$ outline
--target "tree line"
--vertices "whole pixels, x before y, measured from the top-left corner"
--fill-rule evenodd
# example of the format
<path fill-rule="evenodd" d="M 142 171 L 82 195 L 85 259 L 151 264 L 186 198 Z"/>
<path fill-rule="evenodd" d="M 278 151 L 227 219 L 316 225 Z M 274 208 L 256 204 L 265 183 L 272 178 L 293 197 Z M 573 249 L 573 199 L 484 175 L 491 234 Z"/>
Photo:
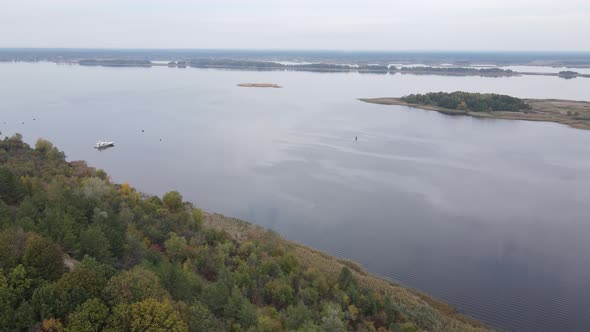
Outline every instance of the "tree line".
<path fill-rule="evenodd" d="M 440 92 L 434 92 L 423 94 L 411 94 L 401 98 L 402 101 L 413 104 L 429 105 L 441 107 L 449 109 L 477 112 L 484 112 L 505 111 L 518 112 L 530 110 L 530 106 L 524 100 L 506 95 L 496 94 L 468 93 L 468 92 L 457 91 L 452 93 Z"/>
<path fill-rule="evenodd" d="M 402 67 L 398 70 L 403 73 L 428 73 L 451 74 L 470 74 L 493 75 L 511 75 L 515 73 L 514 71 L 509 69 L 495 68 L 484 68 L 462 67 L 438 67 L 419 66 L 415 67 Z"/>

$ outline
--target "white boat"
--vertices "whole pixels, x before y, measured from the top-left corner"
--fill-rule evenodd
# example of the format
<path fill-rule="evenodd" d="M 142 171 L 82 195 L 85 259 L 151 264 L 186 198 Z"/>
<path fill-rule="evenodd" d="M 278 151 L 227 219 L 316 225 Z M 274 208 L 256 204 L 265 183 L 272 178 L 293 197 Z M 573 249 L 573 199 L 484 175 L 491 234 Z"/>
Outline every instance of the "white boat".
<path fill-rule="evenodd" d="M 95 146 L 95 148 L 100 149 L 111 147 L 115 146 L 114 145 L 114 142 L 100 141 L 98 141 Z"/>

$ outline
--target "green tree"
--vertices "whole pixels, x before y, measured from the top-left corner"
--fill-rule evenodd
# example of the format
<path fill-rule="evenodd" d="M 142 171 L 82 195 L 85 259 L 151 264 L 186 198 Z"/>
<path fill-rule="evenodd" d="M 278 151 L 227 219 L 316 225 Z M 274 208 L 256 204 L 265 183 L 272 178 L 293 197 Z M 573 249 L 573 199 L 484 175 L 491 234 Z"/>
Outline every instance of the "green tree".
<path fill-rule="evenodd" d="M 246 299 L 238 288 L 233 288 L 230 297 L 227 302 L 224 309 L 224 317 L 231 319 L 240 324 L 241 326 L 246 328 L 255 324 L 257 319 L 256 314 L 256 308 Z"/>
<path fill-rule="evenodd" d="M 177 307 L 181 317 L 188 327 L 189 332 L 213 331 L 217 331 L 221 330 L 221 325 L 219 321 L 210 311 L 206 306 L 199 302 L 195 302 L 194 304 L 189 306 L 182 302 L 177 303 Z"/>
<path fill-rule="evenodd" d="M 122 272 L 112 277 L 109 281 L 104 290 L 104 296 L 112 306 L 121 303 L 131 303 L 141 301 L 150 298 L 161 300 L 169 298 L 168 294 L 161 286 L 159 279 L 155 273 L 141 266 L 135 266 L 132 270 Z"/>
<path fill-rule="evenodd" d="M 33 310 L 29 303 L 25 301 L 30 291 L 31 283 L 31 279 L 27 278 L 25 269 L 22 265 L 18 265 L 10 271 L 6 278 L 0 271 L 0 331 L 5 331 L 20 330 L 31 325 L 34 320 Z"/>
<path fill-rule="evenodd" d="M 0 229 L 9 227 L 12 220 L 11 214 L 8 206 L 4 201 L 0 199 Z"/>
<path fill-rule="evenodd" d="M 201 229 L 203 222 L 203 213 L 201 209 L 193 209 L 192 214 L 193 221 L 195 225 L 195 231 L 197 231 Z"/>
<path fill-rule="evenodd" d="M 183 262 L 186 257 L 187 240 L 183 237 L 179 237 L 176 233 L 171 232 L 169 236 L 168 240 L 166 240 L 164 244 L 168 255 L 172 261 L 177 262 Z"/>
<path fill-rule="evenodd" d="M 95 175 L 102 180 L 106 180 L 108 176 L 108 174 L 102 169 L 97 169 Z"/>
<path fill-rule="evenodd" d="M 8 287 L 17 298 L 20 301 L 24 299 L 30 287 L 31 287 L 32 281 L 27 275 L 26 271 L 22 264 L 20 264 L 10 271 L 8 275 L 7 280 Z"/>
<path fill-rule="evenodd" d="M 400 310 L 399 306 L 396 304 L 394 304 L 390 296 L 386 296 L 384 299 L 383 309 L 387 317 L 387 320 L 392 323 L 396 321 Z"/>
<path fill-rule="evenodd" d="M 163 286 L 170 294 L 173 298 L 186 301 L 191 302 L 195 299 L 195 295 L 201 292 L 202 286 L 201 278 L 190 271 L 184 269 L 178 264 L 172 264 L 165 259 L 161 259 L 155 264 L 150 266 L 146 264 L 146 266 L 157 274 Z"/>
<path fill-rule="evenodd" d="M 276 318 L 265 315 L 260 315 L 257 319 L 257 324 L 256 331 L 263 332 L 268 332 L 283 331 L 284 329 L 280 320 Z"/>
<path fill-rule="evenodd" d="M 293 290 L 291 286 L 281 279 L 274 279 L 265 284 L 265 292 L 267 300 L 271 302 L 280 308 L 284 308 L 293 302 Z"/>
<path fill-rule="evenodd" d="M 125 256 L 126 252 L 126 227 L 127 227 L 126 223 L 120 220 L 113 215 L 108 217 L 101 225 L 101 229 L 103 233 L 109 242 L 108 246 L 110 253 L 116 258 L 120 258 Z"/>
<path fill-rule="evenodd" d="M 347 267 L 343 267 L 341 270 L 338 281 L 339 281 L 340 288 L 346 291 L 353 287 L 356 288 L 356 282 L 353 277 L 351 272 Z"/>
<path fill-rule="evenodd" d="M 128 305 L 126 304 L 121 304 L 115 307 L 113 315 L 110 320 L 108 330 L 119 331 L 126 331 L 137 332 L 141 331 L 158 332 L 181 332 L 189 330 L 182 320 L 179 313 L 173 309 L 171 303 L 166 301 L 160 302 L 154 299 L 146 299 L 146 300 Z"/>
<path fill-rule="evenodd" d="M 346 327 L 343 321 L 344 314 L 341 308 L 338 304 L 334 303 L 326 303 L 322 311 L 321 326 L 326 332 L 337 332 L 346 331 Z"/>
<path fill-rule="evenodd" d="M 52 285 L 51 290 L 54 294 L 55 300 L 44 297 L 40 299 L 50 303 L 37 303 L 36 305 L 42 307 L 44 304 L 50 308 L 49 312 L 53 312 L 60 318 L 65 317 L 81 304 L 93 298 L 100 298 L 103 289 L 106 285 L 109 277 L 110 271 L 107 267 L 102 265 L 91 259 L 85 258 L 73 271 L 62 275 L 62 277 Z"/>
<path fill-rule="evenodd" d="M 227 303 L 228 299 L 230 295 L 230 291 L 224 283 L 220 282 L 216 282 L 206 286 L 203 291 L 202 298 L 203 302 L 210 308 L 215 315 L 220 316 L 223 314 L 224 308 Z"/>
<path fill-rule="evenodd" d="M 69 316 L 66 331 L 77 332 L 95 332 L 102 331 L 106 324 L 109 314 L 109 309 L 102 301 L 96 298 L 94 298 L 85 302 L 80 306 L 71 314 Z"/>
<path fill-rule="evenodd" d="M 37 229 L 35 222 L 32 218 L 28 217 L 23 217 L 17 219 L 15 224 L 20 228 L 25 231 L 36 231 Z"/>
<path fill-rule="evenodd" d="M 27 239 L 28 234 L 24 232 L 16 230 L 5 230 L 0 233 L 0 272 L 4 271 L 6 273 L 18 265 L 21 259 Z"/>
<path fill-rule="evenodd" d="M 401 332 L 419 332 L 420 330 L 414 324 L 410 322 L 406 322 L 406 323 L 401 324 L 398 326 L 398 330 Z"/>
<path fill-rule="evenodd" d="M 1 270 L 0 273 L 0 288 L 8 288 L 8 281 L 7 279 L 2 272 Z"/>
<path fill-rule="evenodd" d="M 313 322 L 311 321 L 307 321 L 309 322 L 304 323 L 300 328 L 295 331 L 299 332 L 325 332 L 325 330 L 320 327 Z"/>
<path fill-rule="evenodd" d="M 286 315 L 286 325 L 288 330 L 296 330 L 303 326 L 307 321 L 313 321 L 313 315 L 310 309 L 305 306 L 301 301 L 296 305 L 291 305 L 287 308 Z"/>
<path fill-rule="evenodd" d="M 13 326 L 14 322 L 14 315 L 15 305 L 17 301 L 16 297 L 13 293 L 8 287 L 8 282 L 6 277 L 0 272 L 0 331 L 9 331 L 9 327 Z"/>
<path fill-rule="evenodd" d="M 44 156 L 50 152 L 54 147 L 52 143 L 51 142 L 41 138 L 39 138 L 36 143 L 35 146 L 35 150 L 42 154 Z"/>
<path fill-rule="evenodd" d="M 82 255 L 88 255 L 95 258 L 100 261 L 108 261 L 111 257 L 111 253 L 109 249 L 109 241 L 101 229 L 98 225 L 90 225 L 88 229 L 82 232 L 80 236 L 80 250 Z"/>
<path fill-rule="evenodd" d="M 24 194 L 23 189 L 18 177 L 8 169 L 4 167 L 0 167 L 0 200 L 4 201 L 6 204 L 10 205 L 14 204 L 18 202 L 23 198 Z"/>
<path fill-rule="evenodd" d="M 38 277 L 51 281 L 56 280 L 64 273 L 63 253 L 58 245 L 54 244 L 51 240 L 35 235 L 31 235 L 27 240 L 24 250 L 22 261 L 24 265 L 30 270 L 31 276 Z"/>
<path fill-rule="evenodd" d="M 163 196 L 163 204 L 166 209 L 172 213 L 175 213 L 181 211 L 183 207 L 183 200 L 182 196 L 179 192 L 175 191 L 170 191 Z"/>
<path fill-rule="evenodd" d="M 32 296 L 31 303 L 37 315 L 43 320 L 51 318 L 57 316 L 60 309 L 58 304 L 59 300 L 56 295 L 55 288 L 52 284 L 47 284 L 35 289 Z"/>
<path fill-rule="evenodd" d="M 33 306 L 27 301 L 23 301 L 18 307 L 14 313 L 15 330 L 24 330 L 31 327 L 35 325 L 35 314 Z"/>
<path fill-rule="evenodd" d="M 70 254 L 74 255 L 79 253 L 79 238 L 76 236 L 73 225 L 69 222 L 67 218 L 64 221 L 64 230 L 62 238 L 61 243 L 65 251 Z"/>
<path fill-rule="evenodd" d="M 30 196 L 26 196 L 22 201 L 17 211 L 16 218 L 29 218 L 37 220 L 41 217 L 41 212 L 42 208 L 34 198 Z"/>

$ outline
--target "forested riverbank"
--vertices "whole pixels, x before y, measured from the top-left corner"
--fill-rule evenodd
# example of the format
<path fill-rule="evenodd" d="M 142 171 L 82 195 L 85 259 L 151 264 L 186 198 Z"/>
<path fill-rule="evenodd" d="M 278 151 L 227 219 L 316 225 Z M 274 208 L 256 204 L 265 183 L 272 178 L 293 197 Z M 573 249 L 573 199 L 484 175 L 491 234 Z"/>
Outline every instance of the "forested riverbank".
<path fill-rule="evenodd" d="M 39 139 L 33 149 L 18 135 L 0 140 L 0 330 L 75 331 L 98 330 L 120 331 L 137 330 L 202 331 L 226 330 L 233 331 L 377 331 L 449 331 L 484 330 L 479 324 L 456 313 L 451 307 L 411 290 L 372 276 L 355 264 L 285 240 L 274 233 L 241 221 L 203 212 L 181 198 L 180 192 L 171 191 L 160 197 L 142 194 L 126 183 L 114 184 L 106 172 L 89 167 L 84 161 L 66 162 L 64 153 L 45 140 Z"/>

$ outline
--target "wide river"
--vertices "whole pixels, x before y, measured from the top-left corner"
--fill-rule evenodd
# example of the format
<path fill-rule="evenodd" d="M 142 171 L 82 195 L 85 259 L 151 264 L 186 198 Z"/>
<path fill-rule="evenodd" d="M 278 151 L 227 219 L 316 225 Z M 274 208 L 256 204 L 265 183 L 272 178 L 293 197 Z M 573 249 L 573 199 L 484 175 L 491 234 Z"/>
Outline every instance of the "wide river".
<path fill-rule="evenodd" d="M 358 262 L 371 271 L 444 300 L 465 313 L 499 328 L 521 331 L 590 331 L 590 132 L 555 124 L 456 117 L 403 107 L 368 104 L 356 100 L 361 97 L 398 96 L 415 92 L 459 90 L 504 93 L 520 97 L 590 100 L 590 79 L 580 78 L 566 80 L 555 77 L 533 76 L 500 78 L 362 74 L 349 73 L 264 72 L 166 68 L 110 68 L 57 65 L 52 63 L 0 63 L 0 130 L 4 136 L 19 132 L 32 145 L 39 136 L 50 140 L 66 153 L 69 160 L 87 160 L 89 164 L 106 170 L 116 182 L 128 182 L 145 192 L 158 194 L 177 189 L 198 207 L 247 220 L 277 231 L 285 237 Z M 240 82 L 266 82 L 282 84 L 282 89 L 239 88 Z M 92 148 L 97 140 L 115 140 L 117 147 L 100 152 Z"/>

